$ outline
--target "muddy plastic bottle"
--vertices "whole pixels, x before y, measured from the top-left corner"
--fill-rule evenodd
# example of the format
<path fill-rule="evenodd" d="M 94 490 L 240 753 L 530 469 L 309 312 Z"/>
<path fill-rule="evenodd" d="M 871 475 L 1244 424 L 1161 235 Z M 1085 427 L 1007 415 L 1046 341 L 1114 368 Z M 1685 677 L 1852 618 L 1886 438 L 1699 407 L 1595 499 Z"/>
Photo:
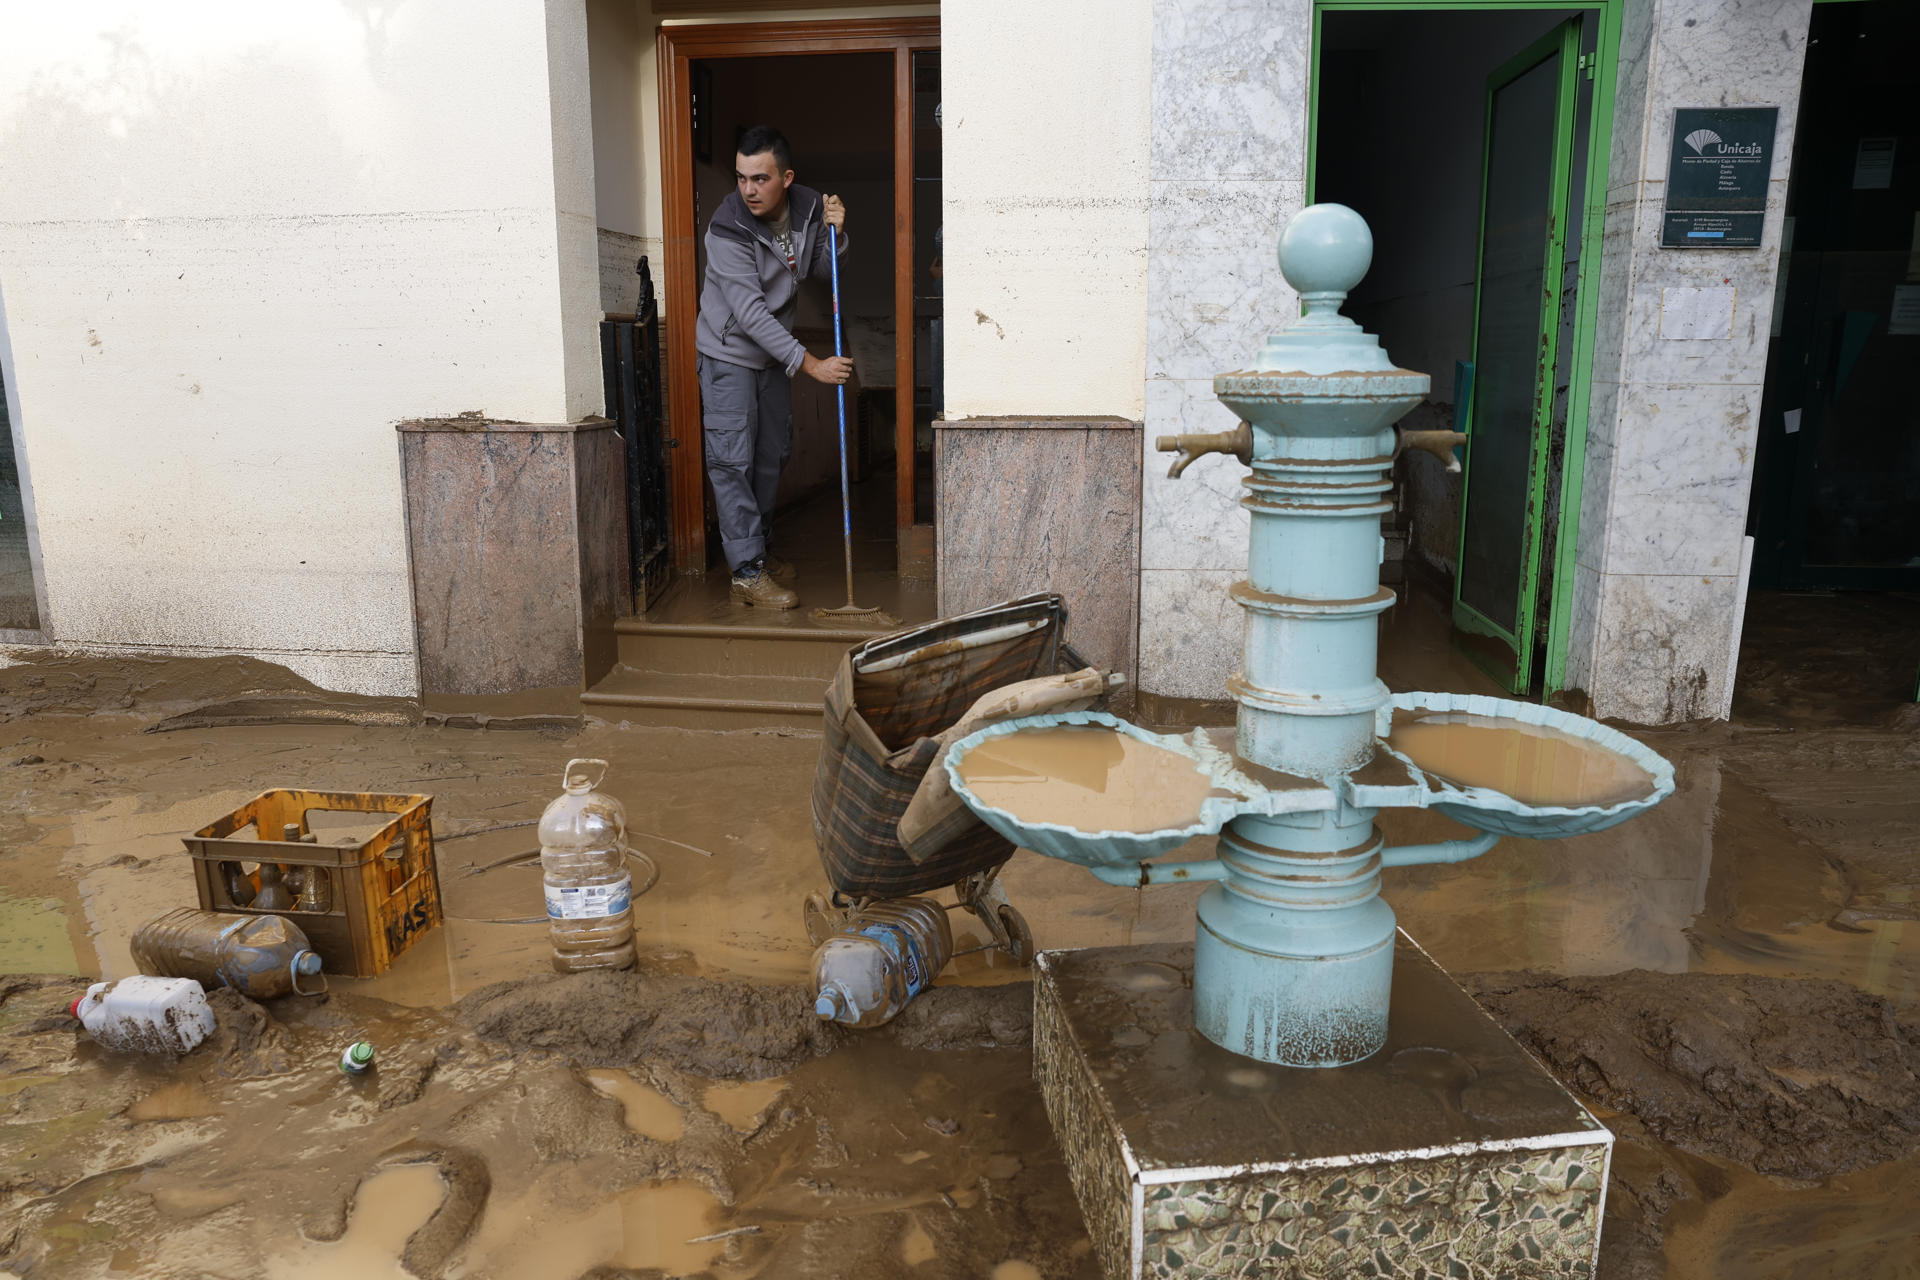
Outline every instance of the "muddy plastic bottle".
<path fill-rule="evenodd" d="M 635 963 L 631 909 L 631 882 L 626 863 L 625 812 L 618 800 L 596 790 L 608 767 L 604 759 L 569 760 L 563 775 L 564 794 L 547 807 L 538 826 L 554 968 L 562 973 L 604 968 L 628 968 Z"/>
<path fill-rule="evenodd" d="M 152 919 L 135 934 L 131 942 L 132 957 L 144 974 L 193 979 L 207 988 L 230 985 L 252 999 L 269 999 L 289 994 L 318 995 L 326 990 L 321 958 L 311 949 L 308 938 L 298 926 L 279 916 L 234 914 L 179 907 Z"/>
<path fill-rule="evenodd" d="M 95 983 L 70 1009 L 92 1038 L 104 1047 L 125 1052 L 186 1055 L 215 1030 L 216 1022 L 200 984 L 190 979 L 136 975 L 113 982 Z"/>
<path fill-rule="evenodd" d="M 821 1018 L 861 1028 L 878 1026 L 892 1019 L 939 974 L 951 957 L 953 945 L 946 911 L 931 898 L 919 897 L 874 903 L 853 915 L 837 934 L 825 940 L 814 953 L 813 964 L 817 1013 Z"/>

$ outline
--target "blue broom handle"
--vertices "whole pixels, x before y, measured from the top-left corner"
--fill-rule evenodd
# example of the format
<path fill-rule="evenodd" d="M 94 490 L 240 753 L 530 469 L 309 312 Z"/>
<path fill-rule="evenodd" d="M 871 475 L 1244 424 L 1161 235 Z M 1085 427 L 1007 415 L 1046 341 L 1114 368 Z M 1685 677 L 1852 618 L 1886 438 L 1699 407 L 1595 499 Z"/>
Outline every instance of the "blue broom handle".
<path fill-rule="evenodd" d="M 841 482 L 843 505 L 843 539 L 848 607 L 853 604 L 853 570 L 850 493 L 844 382 L 836 383 Z M 829 251 L 833 322 L 834 356 L 842 357 L 842 334 L 837 259 L 837 228 L 829 223 Z"/>

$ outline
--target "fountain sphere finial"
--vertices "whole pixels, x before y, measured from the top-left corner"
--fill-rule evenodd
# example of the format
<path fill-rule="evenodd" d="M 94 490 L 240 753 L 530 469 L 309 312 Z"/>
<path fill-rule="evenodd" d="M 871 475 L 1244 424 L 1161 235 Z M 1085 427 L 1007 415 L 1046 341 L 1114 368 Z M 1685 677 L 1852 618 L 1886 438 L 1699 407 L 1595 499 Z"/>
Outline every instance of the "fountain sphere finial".
<path fill-rule="evenodd" d="M 1302 210 L 1289 221 L 1279 241 L 1278 258 L 1284 278 L 1299 294 L 1347 294 L 1363 279 L 1370 265 L 1373 248 L 1372 234 L 1365 220 L 1354 210 L 1338 203 L 1319 203 Z"/>

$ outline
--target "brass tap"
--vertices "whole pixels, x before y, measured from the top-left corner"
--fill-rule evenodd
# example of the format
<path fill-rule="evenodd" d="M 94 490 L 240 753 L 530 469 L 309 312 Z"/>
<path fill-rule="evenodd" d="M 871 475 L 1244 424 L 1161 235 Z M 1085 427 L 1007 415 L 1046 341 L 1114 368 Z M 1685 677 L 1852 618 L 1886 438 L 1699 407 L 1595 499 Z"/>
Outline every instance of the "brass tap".
<path fill-rule="evenodd" d="M 1411 430 L 1399 429 L 1393 457 L 1396 459 L 1409 448 L 1424 450 L 1431 453 L 1443 462 L 1448 472 L 1457 473 L 1462 470 L 1460 462 L 1453 452 L 1454 447 L 1465 443 L 1468 438 L 1466 434 L 1456 431 L 1444 429 L 1426 430 Z"/>
<path fill-rule="evenodd" d="M 1170 478 L 1179 478 L 1186 468 L 1201 457 L 1214 452 L 1234 454 L 1244 465 L 1250 465 L 1253 448 L 1252 430 L 1249 424 L 1242 422 L 1235 430 L 1226 432 L 1189 434 L 1157 437 L 1156 450 L 1162 452 L 1175 452 L 1179 455 L 1171 465 L 1168 473 Z"/>

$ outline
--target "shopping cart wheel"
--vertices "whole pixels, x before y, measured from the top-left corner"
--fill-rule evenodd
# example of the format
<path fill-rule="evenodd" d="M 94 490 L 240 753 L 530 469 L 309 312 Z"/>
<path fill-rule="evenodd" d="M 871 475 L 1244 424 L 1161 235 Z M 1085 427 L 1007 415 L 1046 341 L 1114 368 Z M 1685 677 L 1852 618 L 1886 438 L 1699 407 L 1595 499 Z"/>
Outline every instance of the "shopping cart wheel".
<path fill-rule="evenodd" d="M 807 895 L 803 909 L 803 918 L 806 932 L 811 944 L 817 947 L 840 928 L 844 913 L 834 908 L 823 894 L 816 892 Z"/>
<path fill-rule="evenodd" d="M 997 913 L 1000 923 L 1008 936 L 1007 953 L 1019 965 L 1026 966 L 1032 963 L 1034 948 L 1032 933 L 1023 915 L 1011 905 L 1001 905 Z"/>

